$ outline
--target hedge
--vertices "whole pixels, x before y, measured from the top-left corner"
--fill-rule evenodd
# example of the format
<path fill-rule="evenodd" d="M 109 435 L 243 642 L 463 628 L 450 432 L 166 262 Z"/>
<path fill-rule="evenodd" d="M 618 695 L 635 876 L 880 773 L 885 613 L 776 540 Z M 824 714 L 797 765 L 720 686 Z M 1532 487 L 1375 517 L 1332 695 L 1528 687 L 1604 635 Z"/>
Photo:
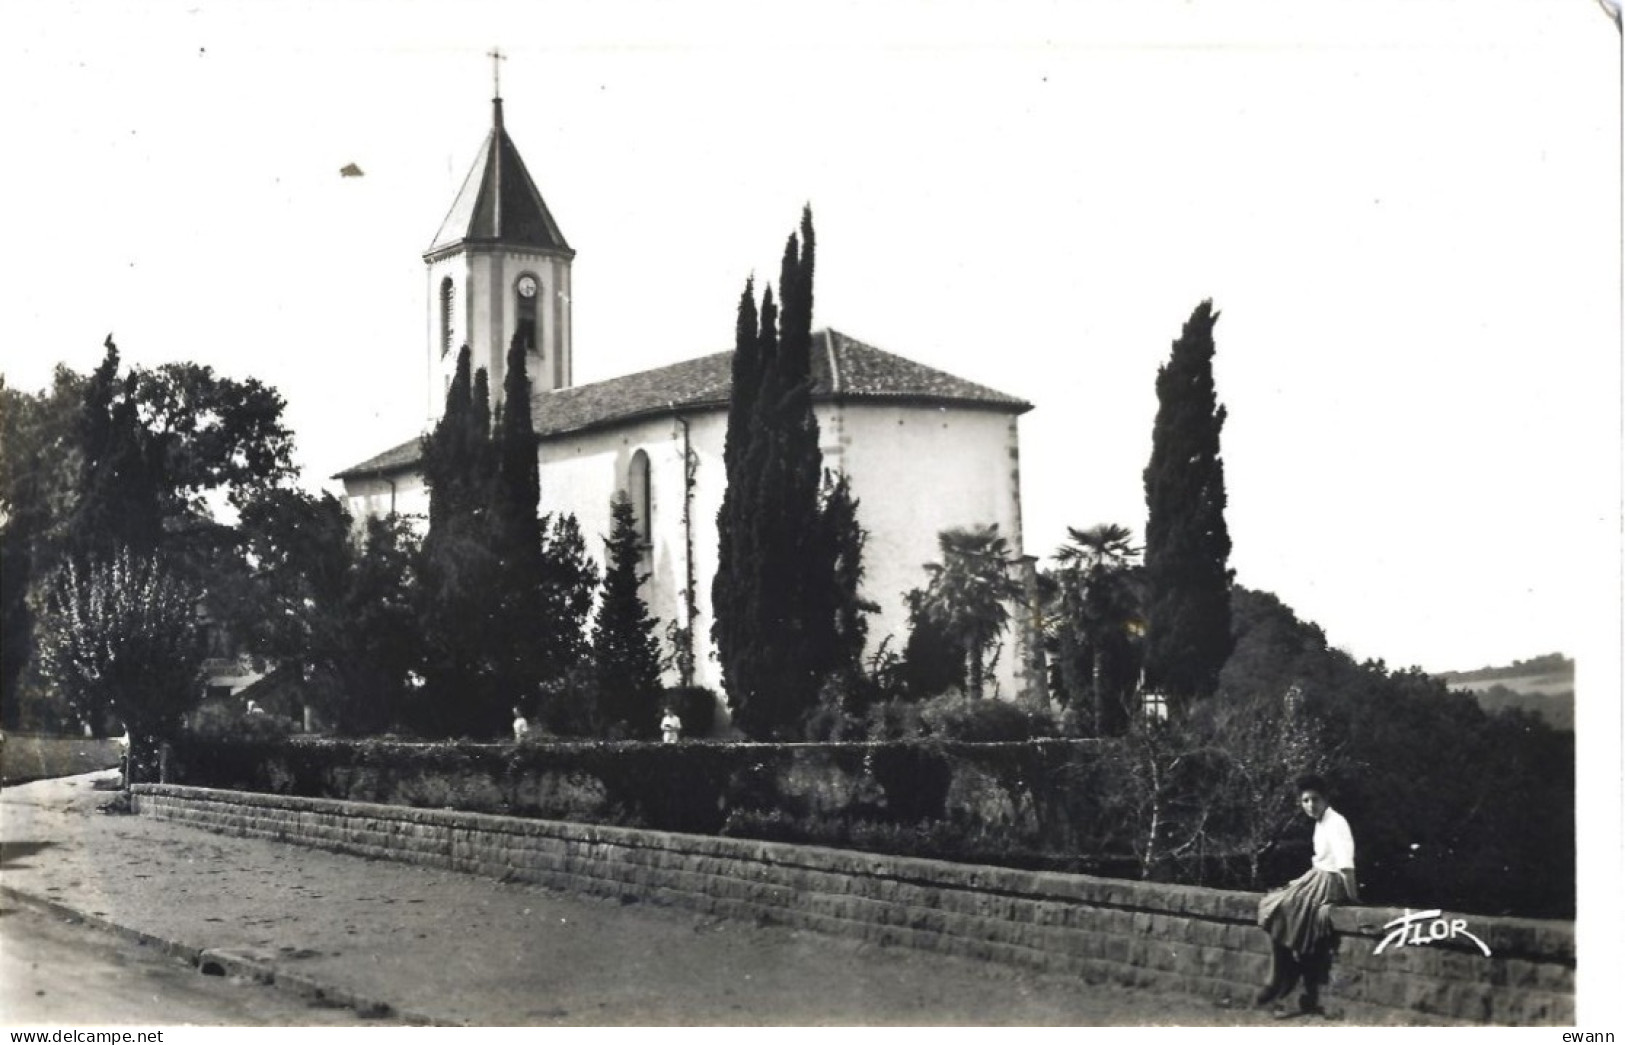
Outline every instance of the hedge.
<path fill-rule="evenodd" d="M 707 834 L 772 820 L 774 834 L 812 840 L 888 825 L 910 829 L 940 821 L 995 848 L 1071 845 L 1092 809 L 1085 783 L 1095 741 L 986 744 L 927 742 L 812 744 L 685 743 L 674 745 L 635 742 L 422 743 L 294 737 L 210 738 L 186 736 L 174 743 L 170 781 L 197 786 L 645 827 Z"/>

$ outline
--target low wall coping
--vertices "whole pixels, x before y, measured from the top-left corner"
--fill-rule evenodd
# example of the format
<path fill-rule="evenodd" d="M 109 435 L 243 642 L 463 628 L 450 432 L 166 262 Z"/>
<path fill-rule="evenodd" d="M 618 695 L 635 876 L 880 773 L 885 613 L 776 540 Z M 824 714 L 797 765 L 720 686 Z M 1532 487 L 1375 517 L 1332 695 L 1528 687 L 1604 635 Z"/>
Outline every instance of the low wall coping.
<path fill-rule="evenodd" d="M 534 837 L 552 837 L 578 843 L 729 857 L 767 864 L 974 890 L 1044 901 L 1083 903 L 1107 908 L 1193 916 L 1209 920 L 1254 925 L 1260 894 L 1196 886 L 1122 880 L 1072 873 L 1026 870 L 735 837 L 687 834 L 626 827 L 503 816 L 495 814 L 163 784 L 138 784 L 132 789 L 137 797 L 152 796 L 244 807 L 362 817 L 438 827 Z M 1497 955 L 1573 964 L 1575 960 L 1574 922 L 1441 912 L 1446 922 L 1459 921 Z M 1397 918 L 1433 908 L 1345 906 L 1332 909 L 1333 927 L 1341 934 L 1381 941 Z M 1459 937 L 1429 943 L 1434 949 L 1478 952 L 1471 940 Z"/>

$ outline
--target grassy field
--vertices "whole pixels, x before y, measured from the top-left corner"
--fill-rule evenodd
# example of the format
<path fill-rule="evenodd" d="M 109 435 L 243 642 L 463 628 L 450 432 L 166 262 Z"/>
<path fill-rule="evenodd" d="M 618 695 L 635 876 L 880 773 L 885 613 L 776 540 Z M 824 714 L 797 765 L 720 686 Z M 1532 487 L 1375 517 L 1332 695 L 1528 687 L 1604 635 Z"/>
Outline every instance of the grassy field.
<path fill-rule="evenodd" d="M 1555 654 L 1507 667 L 1478 669 L 1474 671 L 1445 673 L 1438 676 L 1450 689 L 1472 693 L 1486 711 L 1494 712 L 1507 707 L 1517 707 L 1535 713 L 1558 729 L 1574 729 L 1575 662 Z"/>
<path fill-rule="evenodd" d="M 118 742 L 113 739 L 101 739 L 45 736 L 22 734 L 7 734 L 0 760 L 0 784 L 8 786 L 35 780 L 80 774 L 118 766 L 120 757 Z"/>

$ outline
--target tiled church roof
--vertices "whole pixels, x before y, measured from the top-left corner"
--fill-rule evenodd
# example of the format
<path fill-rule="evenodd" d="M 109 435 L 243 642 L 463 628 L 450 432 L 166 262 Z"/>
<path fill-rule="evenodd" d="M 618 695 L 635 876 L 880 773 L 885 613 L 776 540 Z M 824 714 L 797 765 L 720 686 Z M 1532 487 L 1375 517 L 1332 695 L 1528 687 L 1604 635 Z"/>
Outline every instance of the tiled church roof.
<path fill-rule="evenodd" d="M 730 395 L 732 351 L 719 353 L 601 382 L 537 394 L 532 400 L 534 424 L 540 439 L 608 427 L 679 410 L 726 409 Z M 1032 409 L 1025 401 L 880 350 L 831 329 L 815 333 L 811 358 L 814 402 L 881 401 L 979 408 L 1019 414 Z M 339 473 L 337 479 L 385 475 L 409 469 L 419 460 L 421 442 L 416 438 Z"/>

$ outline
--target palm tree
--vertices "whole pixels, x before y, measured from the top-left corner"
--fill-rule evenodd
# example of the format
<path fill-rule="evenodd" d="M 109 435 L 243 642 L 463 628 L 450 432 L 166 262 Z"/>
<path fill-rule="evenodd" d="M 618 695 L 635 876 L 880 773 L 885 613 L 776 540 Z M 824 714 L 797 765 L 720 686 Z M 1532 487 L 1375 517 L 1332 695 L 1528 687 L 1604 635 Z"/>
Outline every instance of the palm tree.
<path fill-rule="evenodd" d="M 1011 558 L 1007 541 L 999 535 L 997 523 L 981 528 L 955 528 L 938 533 L 942 562 L 925 564 L 930 579 L 921 602 L 925 614 L 955 642 L 962 646 L 968 667 L 969 695 L 974 699 L 982 698 L 986 655 L 1008 625 L 1011 616 L 1006 603 L 1019 597 L 1021 589 L 1008 573 Z"/>
<path fill-rule="evenodd" d="M 1134 581 L 1141 549 L 1133 544 L 1131 531 L 1116 524 L 1100 524 L 1085 530 L 1068 527 L 1069 542 L 1056 551 L 1055 558 L 1060 567 L 1060 593 L 1064 626 L 1081 634 L 1091 653 L 1090 691 L 1097 730 L 1103 728 L 1107 712 L 1104 679 L 1104 656 L 1108 645 L 1133 633 L 1140 620 L 1140 602 Z"/>

